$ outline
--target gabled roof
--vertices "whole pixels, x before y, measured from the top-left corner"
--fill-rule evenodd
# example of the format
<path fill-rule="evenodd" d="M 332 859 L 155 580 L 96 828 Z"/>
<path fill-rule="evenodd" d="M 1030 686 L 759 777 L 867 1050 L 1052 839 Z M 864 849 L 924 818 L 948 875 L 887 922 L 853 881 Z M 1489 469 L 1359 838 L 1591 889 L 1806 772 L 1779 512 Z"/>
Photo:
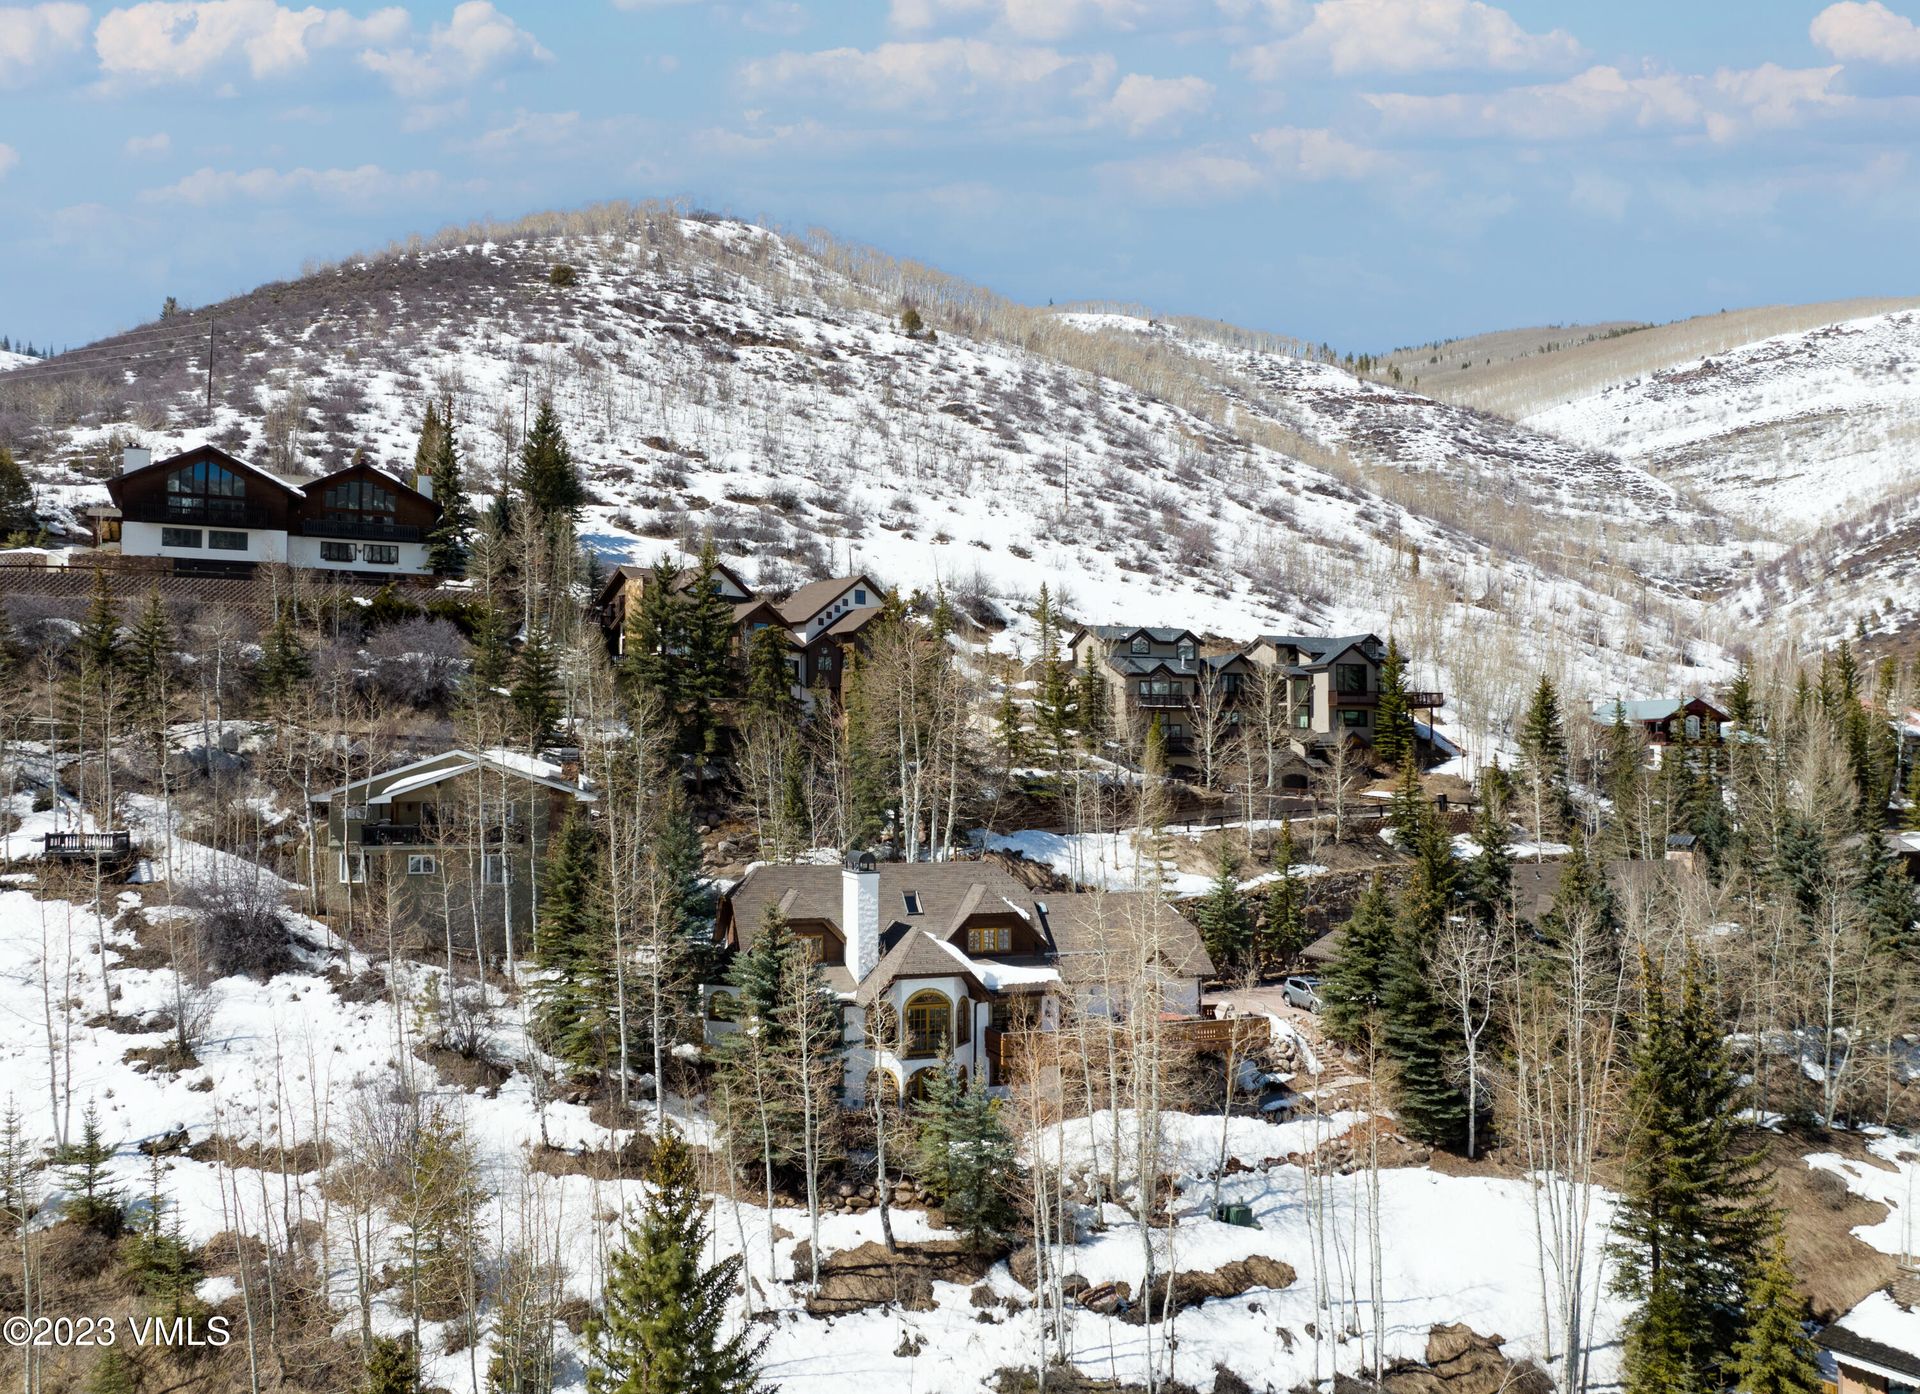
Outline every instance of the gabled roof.
<path fill-rule="evenodd" d="M 1376 635 L 1365 633 L 1340 636 L 1265 634 L 1258 636 L 1256 643 L 1279 648 L 1291 648 L 1299 651 L 1306 661 L 1306 668 L 1321 668 L 1350 648 L 1359 647 L 1370 659 L 1383 643 Z"/>
<path fill-rule="evenodd" d="M 902 979 L 950 977 L 962 977 L 984 991 L 984 986 L 964 955 L 950 953 L 947 946 L 923 928 L 906 931 L 859 985 L 854 997 L 855 1003 L 863 1007 L 868 1006 L 890 985 Z"/>
<path fill-rule="evenodd" d="M 354 791 L 367 791 L 362 802 L 370 804 L 391 802 L 395 794 L 412 792 L 483 768 L 571 794 L 578 802 L 594 802 L 595 796 L 578 783 L 564 779 L 558 765 L 510 751 L 492 750 L 477 753 L 455 748 L 359 779 L 313 797 L 315 803 L 329 803 Z"/>
<path fill-rule="evenodd" d="M 117 490 L 126 481 L 158 473 L 169 473 L 187 464 L 207 458 L 234 472 L 267 484 L 297 498 L 302 496 L 301 486 L 240 459 L 212 444 L 203 444 L 162 459 L 155 460 L 139 469 L 113 476 L 107 482 L 109 494 L 118 502 Z"/>
<path fill-rule="evenodd" d="M 820 632 L 824 635 L 843 638 L 858 632 L 883 614 L 883 606 L 869 606 L 851 610 Z"/>
<path fill-rule="evenodd" d="M 1905 1383 L 1920 1379 L 1920 1313 L 1901 1306 L 1886 1290 L 1872 1292 L 1855 1307 L 1815 1336 L 1817 1343 L 1832 1352 L 1843 1363 Z"/>
<path fill-rule="evenodd" d="M 318 500 L 323 486 L 351 475 L 371 474 L 382 484 L 439 508 L 437 501 L 397 477 L 388 471 L 365 460 L 360 460 L 329 474 L 302 481 L 297 487 L 306 498 Z"/>
<path fill-rule="evenodd" d="M 1655 722 L 1669 719 L 1691 708 L 1699 708 L 1712 715 L 1715 720 L 1725 721 L 1730 719 L 1728 714 L 1711 700 L 1703 696 L 1694 696 L 1623 701 L 1609 699 L 1593 702 L 1591 708 L 1594 721 L 1599 724 L 1612 725 L 1617 705 L 1624 708 L 1627 722 Z"/>
<path fill-rule="evenodd" d="M 1137 636 L 1144 636 L 1154 643 L 1173 645 L 1187 639 L 1198 646 L 1200 640 L 1192 631 L 1182 628 L 1115 625 L 1082 626 L 1068 641 L 1070 647 L 1084 635 L 1091 635 L 1107 643 L 1129 641 Z"/>
<path fill-rule="evenodd" d="M 922 926 L 947 935 L 958 931 L 968 914 L 1013 911 L 1039 924 L 1033 893 L 997 864 L 981 861 L 878 863 L 881 941 Z M 844 937 L 841 867 L 835 866 L 770 864 L 755 867 L 728 893 L 727 904 L 735 938 L 742 949 L 755 942 L 768 905 L 778 906 L 789 921 L 825 921 Z M 908 912 L 906 894 L 917 896 L 919 913 Z M 977 908 L 962 912 L 969 903 Z"/>
<path fill-rule="evenodd" d="M 1161 942 L 1163 964 L 1178 976 L 1197 977 L 1212 975 L 1214 966 L 1196 926 L 1163 898 L 1144 891 L 1111 891 L 1107 892 L 1049 893 L 1043 899 L 1045 925 L 1061 959 L 1089 959 L 1105 953 L 1127 953 L 1131 936 L 1136 933 L 1150 934 Z"/>
<path fill-rule="evenodd" d="M 885 594 L 884 590 L 864 572 L 849 576 L 823 579 L 803 585 L 785 600 L 774 604 L 783 621 L 798 627 L 804 625 L 855 586 L 864 585 L 876 596 Z"/>
<path fill-rule="evenodd" d="M 654 570 L 653 566 L 629 562 L 614 564 L 593 601 L 596 606 L 605 604 L 617 586 L 632 583 L 643 586 L 651 580 Z M 738 619 L 739 606 L 759 603 L 752 588 L 737 573 L 724 563 L 716 561 L 714 569 L 747 597 L 745 601 L 734 602 Z M 683 566 L 675 573 L 672 588 L 677 594 L 689 586 L 698 575 L 697 567 Z"/>

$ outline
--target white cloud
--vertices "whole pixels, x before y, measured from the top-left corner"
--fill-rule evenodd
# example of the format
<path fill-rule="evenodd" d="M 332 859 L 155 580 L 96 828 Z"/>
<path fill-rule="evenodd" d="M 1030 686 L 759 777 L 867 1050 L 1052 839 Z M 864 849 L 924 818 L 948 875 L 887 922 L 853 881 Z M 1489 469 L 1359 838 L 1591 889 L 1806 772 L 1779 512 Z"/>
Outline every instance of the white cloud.
<path fill-rule="evenodd" d="M 12 146 L 0 142 L 0 178 L 4 178 L 9 171 L 17 165 L 19 158 L 16 150 Z"/>
<path fill-rule="evenodd" d="M 1710 76 L 1655 72 L 1633 77 L 1612 66 L 1595 66 L 1565 81 L 1476 94 L 1416 95 L 1400 93 L 1363 93 L 1391 130 L 1414 135 L 1492 136 L 1541 141 L 1572 140 L 1625 130 L 1706 135 L 1717 142 L 1731 140 L 1750 131 L 1795 125 L 1813 111 L 1841 109 L 1849 99 L 1833 89 L 1839 67 L 1791 70 L 1769 64 L 1749 70 L 1723 70 Z"/>
<path fill-rule="evenodd" d="M 397 90 L 413 92 L 438 89 L 478 79 L 494 71 L 531 62 L 551 61 L 553 55 L 488 0 L 464 0 L 455 9 L 449 23 L 435 25 L 426 44 L 386 50 L 369 49 L 360 55 L 362 65 L 386 78 Z"/>
<path fill-rule="evenodd" d="M 0 9 L 0 86 L 16 83 L 55 56 L 77 50 L 82 45 L 90 15 L 85 5 L 74 3 L 48 3 Z"/>
<path fill-rule="evenodd" d="M 1624 220 L 1632 195 L 1632 186 L 1625 181 L 1596 171 L 1584 171 L 1575 176 L 1567 199 L 1574 209 L 1593 217 L 1616 223 Z"/>
<path fill-rule="evenodd" d="M 284 170 L 262 167 L 243 171 L 202 168 L 172 184 L 141 193 L 145 201 L 203 206 L 238 201 L 277 202 L 309 195 L 331 202 L 364 203 L 432 192 L 440 187 L 440 176 L 430 171 L 392 172 L 368 163 L 355 168 L 317 169 L 302 167 Z"/>
<path fill-rule="evenodd" d="M 1475 0 L 1319 0 L 1303 28 L 1281 39 L 1251 48 L 1235 60 L 1258 80 L 1270 80 L 1288 72 L 1327 71 L 1340 76 L 1371 72 L 1404 73 L 1450 70 L 1519 72 L 1564 67 L 1580 59 L 1580 43 L 1562 29 L 1542 34 L 1529 33 L 1504 10 Z"/>
<path fill-rule="evenodd" d="M 1012 35 L 1028 40 L 1055 41 L 1094 26 L 1129 30 L 1148 21 L 1182 15 L 1195 7 L 1190 0 L 889 0 L 889 23 L 897 30 L 910 33 L 922 32 L 956 20 L 984 20 Z"/>
<path fill-rule="evenodd" d="M 1888 9 L 1880 0 L 1843 0 L 1822 10 L 1810 23 L 1811 40 L 1840 60 L 1879 64 L 1920 63 L 1920 28 L 1911 20 Z"/>
<path fill-rule="evenodd" d="M 1269 169 L 1280 178 L 1315 182 L 1364 179 L 1387 168 L 1390 158 L 1380 152 L 1355 144 L 1325 129 L 1285 126 L 1257 132 L 1251 140 L 1265 158 Z"/>
<path fill-rule="evenodd" d="M 107 12 L 94 30 L 95 47 L 103 73 L 110 78 L 183 81 L 197 80 L 212 69 L 243 58 L 253 78 L 271 77 L 302 69 L 321 51 L 400 41 L 411 31 L 408 11 L 392 6 L 358 17 L 343 9 L 289 8 L 268 0 L 147 0 Z"/>
<path fill-rule="evenodd" d="M 147 135 L 139 135 L 128 138 L 124 144 L 124 150 L 129 155 L 137 157 L 163 155 L 169 151 L 171 146 L 170 135 L 163 131 Z"/>
<path fill-rule="evenodd" d="M 1249 150 L 1212 146 L 1106 165 L 1104 172 L 1119 179 L 1138 196 L 1158 202 L 1212 201 L 1236 197 L 1280 184 L 1362 181 L 1396 167 L 1392 156 L 1358 145 L 1326 129 L 1285 126 L 1259 131 L 1248 138 Z"/>
<path fill-rule="evenodd" d="M 1200 113 L 1209 106 L 1214 90 L 1212 84 L 1198 77 L 1160 78 L 1130 73 L 1121 79 L 1107 105 L 1108 117 L 1124 127 L 1129 135 L 1138 136 L 1186 116 Z"/>
<path fill-rule="evenodd" d="M 986 101 L 1039 103 L 1069 95 L 1080 99 L 1104 97 L 1113 72 L 1113 60 L 1105 55 L 1073 56 L 1045 47 L 1005 45 L 979 39 L 949 38 L 931 41 L 886 43 L 870 50 L 843 48 L 809 53 L 785 52 L 745 63 L 740 73 L 748 89 L 799 89 L 813 97 L 828 96 L 850 106 L 927 116 L 947 115 L 962 107 Z"/>
<path fill-rule="evenodd" d="M 477 152 L 498 153 L 513 149 L 554 146 L 576 139 L 580 129 L 580 115 L 578 110 L 546 113 L 521 110 L 507 124 L 487 131 L 471 142 L 468 148 Z"/>

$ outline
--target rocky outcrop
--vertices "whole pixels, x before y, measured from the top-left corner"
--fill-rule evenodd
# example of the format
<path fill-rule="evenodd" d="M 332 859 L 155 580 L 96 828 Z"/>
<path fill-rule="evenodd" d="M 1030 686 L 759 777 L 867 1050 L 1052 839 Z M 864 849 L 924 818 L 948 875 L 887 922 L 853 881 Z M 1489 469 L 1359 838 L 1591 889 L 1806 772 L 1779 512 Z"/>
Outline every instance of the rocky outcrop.
<path fill-rule="evenodd" d="M 1460 1324 L 1437 1324 L 1429 1330 L 1425 1364 L 1402 1363 L 1387 1371 L 1380 1387 L 1384 1394 L 1553 1394 L 1554 1386 L 1550 1378 L 1530 1361 L 1513 1362 L 1500 1351 L 1505 1339 L 1499 1335 L 1483 1336 Z"/>
<path fill-rule="evenodd" d="M 1261 1255 L 1253 1255 L 1208 1271 L 1183 1271 L 1175 1274 L 1170 1285 L 1163 1279 L 1156 1280 L 1151 1291 L 1136 1298 L 1129 1283 L 1119 1282 L 1084 1288 L 1076 1294 L 1080 1304 L 1093 1310 L 1117 1315 L 1123 1320 L 1136 1325 L 1163 1318 L 1169 1308 L 1176 1312 L 1200 1305 L 1203 1301 L 1238 1296 L 1256 1288 L 1279 1289 L 1292 1286 L 1297 1274 L 1289 1264 Z"/>
<path fill-rule="evenodd" d="M 996 1260 L 995 1254 L 978 1252 L 957 1241 L 934 1240 L 902 1245 L 892 1254 L 880 1242 L 868 1242 L 822 1259 L 819 1291 L 808 1296 L 804 1305 L 811 1316 L 834 1316 L 891 1304 L 916 1312 L 934 1309 L 934 1281 L 973 1285 L 983 1278 Z M 810 1277 L 809 1249 L 804 1240 L 794 1251 L 794 1279 L 802 1283 Z"/>

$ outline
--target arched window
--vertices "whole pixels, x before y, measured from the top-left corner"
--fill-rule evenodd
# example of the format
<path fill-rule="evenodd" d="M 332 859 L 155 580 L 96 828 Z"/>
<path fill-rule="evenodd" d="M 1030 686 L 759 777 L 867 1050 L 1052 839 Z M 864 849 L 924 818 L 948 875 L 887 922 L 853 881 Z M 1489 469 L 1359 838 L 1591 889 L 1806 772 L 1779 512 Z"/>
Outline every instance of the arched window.
<path fill-rule="evenodd" d="M 881 1090 L 885 1090 L 890 1098 L 897 1101 L 902 1097 L 900 1084 L 898 1078 L 892 1071 L 885 1069 L 874 1069 L 867 1076 L 865 1098 L 870 1099 L 877 1097 Z"/>
<path fill-rule="evenodd" d="M 707 1016 L 710 1021 L 729 1022 L 737 1020 L 739 1011 L 739 1000 L 734 994 L 727 992 L 715 992 L 708 998 L 707 1009 Z"/>
<path fill-rule="evenodd" d="M 930 1066 L 917 1071 L 909 1078 L 906 1096 L 909 1101 L 915 1103 L 923 1102 L 929 1097 L 931 1081 L 939 1074 L 939 1066 Z"/>
<path fill-rule="evenodd" d="M 166 496 L 168 513 L 176 516 L 216 520 L 239 517 L 245 512 L 246 486 L 244 479 L 215 462 L 203 458 L 170 473 L 166 482 Z"/>
<path fill-rule="evenodd" d="M 952 1009 L 948 998 L 937 990 L 923 990 L 910 997 L 903 1012 L 904 1032 L 903 1055 L 908 1058 L 920 1058 L 945 1055 L 948 1051 L 952 1036 Z"/>

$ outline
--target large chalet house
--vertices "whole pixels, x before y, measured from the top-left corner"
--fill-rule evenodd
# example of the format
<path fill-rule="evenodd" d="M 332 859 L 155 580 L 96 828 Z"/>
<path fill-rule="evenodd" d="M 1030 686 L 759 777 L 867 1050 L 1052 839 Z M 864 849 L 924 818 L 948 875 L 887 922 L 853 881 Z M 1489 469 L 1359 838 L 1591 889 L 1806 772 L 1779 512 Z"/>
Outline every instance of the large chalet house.
<path fill-rule="evenodd" d="M 243 461 L 207 443 L 155 462 L 148 450 L 129 446 L 123 453 L 121 472 L 107 483 L 112 507 L 93 510 L 96 546 L 116 546 L 123 556 L 167 559 L 175 572 L 190 574 L 246 574 L 265 563 L 364 577 L 430 575 L 427 540 L 441 514 L 427 479 L 418 490 L 363 461 L 317 479 L 278 475 Z"/>
<path fill-rule="evenodd" d="M 880 616 L 887 591 L 865 573 L 810 582 L 780 601 L 758 596 L 735 572 L 721 564 L 714 573 L 721 595 L 732 605 L 736 645 L 743 654 L 754 630 L 776 626 L 784 632 L 795 689 L 803 696 L 818 689 L 838 698 L 849 652 L 863 645 L 867 627 Z M 651 567 L 621 564 L 610 571 L 593 605 L 611 652 L 617 657 L 625 653 L 628 616 L 656 575 Z M 675 592 L 684 594 L 698 576 L 692 568 L 679 570 L 672 585 Z"/>
<path fill-rule="evenodd" d="M 1249 648 L 1208 654 L 1200 637 L 1186 629 L 1106 625 L 1081 628 L 1067 643 L 1076 671 L 1095 673 L 1106 681 L 1118 731 L 1135 736 L 1157 720 L 1175 773 L 1189 766 L 1194 724 L 1212 704 L 1226 707 L 1223 718 L 1230 726 L 1240 718 L 1238 708 L 1259 682 L 1284 682 L 1285 723 L 1302 754 L 1345 738 L 1371 743 L 1387 646 L 1372 634 L 1340 636 L 1262 635 Z M 1409 705 L 1430 711 L 1445 703 L 1439 692 L 1409 692 Z M 1423 736 L 1431 739 L 1431 722 Z"/>
<path fill-rule="evenodd" d="M 1590 709 L 1595 725 L 1612 726 L 1618 717 L 1637 729 L 1652 744 L 1665 745 L 1677 740 L 1720 742 L 1731 719 L 1728 713 L 1703 696 L 1638 700 L 1614 699 L 1594 702 Z"/>
<path fill-rule="evenodd" d="M 323 829 L 313 877 L 328 913 L 342 917 L 382 899 L 401 918 L 481 926 L 489 954 L 498 954 L 511 942 L 521 954 L 531 946 L 534 889 L 550 838 L 573 806 L 593 804 L 596 796 L 580 781 L 575 764 L 502 749 L 471 751 L 455 749 L 369 775 L 312 798 L 314 824 Z"/>
<path fill-rule="evenodd" d="M 1163 901 L 1145 892 L 1035 893 L 993 862 L 880 863 L 865 858 L 850 866 L 762 865 L 751 871 L 720 904 L 716 939 L 733 953 L 753 946 L 775 910 L 817 962 L 842 1011 L 845 1101 L 858 1106 L 882 1080 L 899 1096 L 921 1096 L 930 1070 L 948 1066 L 990 1089 L 1008 1083 L 1014 1062 L 1008 1046 L 1018 1032 L 1057 1032 L 1070 1011 L 1109 1017 L 1107 984 L 1139 981 L 1143 969 L 1158 974 L 1161 1017 L 1205 1030 L 1231 1024 L 1199 1020 L 1200 986 L 1214 969 L 1195 926 Z M 735 1029 L 736 1004 L 730 987 L 703 987 L 709 1042 Z"/>

